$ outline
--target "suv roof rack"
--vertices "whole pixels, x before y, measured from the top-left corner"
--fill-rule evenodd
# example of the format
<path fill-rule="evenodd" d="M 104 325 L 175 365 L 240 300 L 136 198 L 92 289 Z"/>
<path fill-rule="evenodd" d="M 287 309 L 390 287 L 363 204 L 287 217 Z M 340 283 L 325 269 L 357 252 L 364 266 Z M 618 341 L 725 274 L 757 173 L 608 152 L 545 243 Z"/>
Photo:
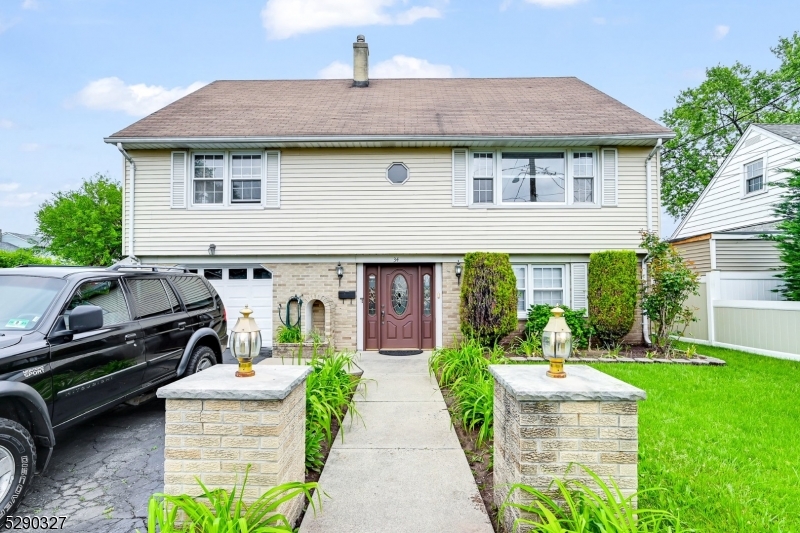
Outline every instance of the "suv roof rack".
<path fill-rule="evenodd" d="M 24 264 L 22 265 L 18 265 L 13 268 L 103 268 L 101 267 L 97 267 L 77 265 L 68 265 L 46 264 Z"/>
<path fill-rule="evenodd" d="M 106 270 L 113 271 L 119 271 L 123 269 L 146 270 L 153 272 L 170 271 L 178 271 L 184 273 L 190 273 L 188 269 L 183 267 L 171 267 L 159 265 L 135 264 L 116 264 L 107 268 Z"/>

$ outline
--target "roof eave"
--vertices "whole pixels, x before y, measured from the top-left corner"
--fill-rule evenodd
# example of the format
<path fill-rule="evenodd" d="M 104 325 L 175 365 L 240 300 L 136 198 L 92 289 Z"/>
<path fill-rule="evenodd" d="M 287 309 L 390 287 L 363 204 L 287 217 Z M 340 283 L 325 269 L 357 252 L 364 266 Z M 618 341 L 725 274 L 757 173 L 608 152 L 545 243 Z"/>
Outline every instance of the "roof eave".
<path fill-rule="evenodd" d="M 651 146 L 659 139 L 671 139 L 676 135 L 672 132 L 653 132 L 655 133 L 543 136 L 454 136 L 410 135 L 406 136 L 390 135 L 333 136 L 297 136 L 185 137 L 108 137 L 103 140 L 110 144 L 122 143 L 126 148 L 134 149 L 175 148 L 208 148 L 220 145 L 240 145 L 254 147 L 305 147 L 342 146 L 367 147 L 402 146 L 406 147 L 421 146 L 476 146 L 512 144 L 549 145 L 612 145 Z"/>

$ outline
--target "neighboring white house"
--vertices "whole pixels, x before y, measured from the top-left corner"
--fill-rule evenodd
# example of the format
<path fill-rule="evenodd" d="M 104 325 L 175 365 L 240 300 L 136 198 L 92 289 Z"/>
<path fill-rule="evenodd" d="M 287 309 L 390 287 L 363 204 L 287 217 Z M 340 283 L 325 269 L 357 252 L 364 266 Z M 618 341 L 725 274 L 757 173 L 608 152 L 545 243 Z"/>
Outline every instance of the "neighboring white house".
<path fill-rule="evenodd" d="M 657 145 L 672 132 L 576 78 L 455 79 L 369 79 L 365 68 L 350 80 L 219 81 L 206 86 L 105 139 L 124 151 L 124 252 L 144 262 L 185 266 L 197 270 L 219 288 L 233 325 L 238 309 L 249 302 L 266 333 L 263 342 L 269 346 L 290 297 L 298 294 L 304 301 L 303 329 L 319 329 L 341 349 L 432 348 L 450 342 L 459 329 L 460 260 L 471 250 L 509 252 L 517 275 L 520 319 L 532 303 L 561 303 L 585 309 L 588 254 L 606 249 L 638 249 L 640 229 L 659 230 L 659 181 Z M 641 341 L 640 323 L 628 340 Z M 364 42 L 353 53 L 368 53 Z"/>
<path fill-rule="evenodd" d="M 773 291 L 780 283 L 774 277 L 774 272 L 782 268 L 778 251 L 773 242 L 762 239 L 761 235 L 775 232 L 776 219 L 772 208 L 781 195 L 782 189 L 774 185 L 786 176 L 780 169 L 800 167 L 800 125 L 752 124 L 744 133 L 690 211 L 672 235 L 671 241 L 686 259 L 691 260 L 695 270 L 703 274 L 713 270 L 738 273 L 735 282 L 729 273 L 722 276 L 730 280 L 724 289 L 725 298 L 737 300 L 778 300 L 781 296 Z"/>
<path fill-rule="evenodd" d="M 40 247 L 42 244 L 39 238 L 33 235 L 11 232 L 5 232 L 0 229 L 0 250 L 8 251 L 12 251 L 23 248 L 29 248 Z"/>

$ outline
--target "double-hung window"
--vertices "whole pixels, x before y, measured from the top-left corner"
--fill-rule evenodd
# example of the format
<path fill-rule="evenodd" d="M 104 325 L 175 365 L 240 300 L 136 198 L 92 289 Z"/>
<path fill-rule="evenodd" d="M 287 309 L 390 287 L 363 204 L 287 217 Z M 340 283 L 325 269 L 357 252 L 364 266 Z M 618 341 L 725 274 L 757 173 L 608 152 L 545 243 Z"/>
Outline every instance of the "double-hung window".
<path fill-rule="evenodd" d="M 745 165 L 745 194 L 750 194 L 762 191 L 764 188 L 764 170 L 763 159 L 758 160 Z"/>
<path fill-rule="evenodd" d="M 565 203 L 566 197 L 566 179 L 565 156 L 564 152 L 502 152 L 502 203 L 535 202 Z"/>
<path fill-rule="evenodd" d="M 472 163 L 472 180 L 473 204 L 494 203 L 493 187 L 494 181 L 494 153 L 474 153 Z"/>
<path fill-rule="evenodd" d="M 592 203 L 594 200 L 594 158 L 592 152 L 572 152 L 573 187 L 574 193 L 573 197 L 575 203 Z"/>
<path fill-rule="evenodd" d="M 532 305 L 548 304 L 552 306 L 564 304 L 566 290 L 564 265 L 545 265 L 529 264 L 523 265 L 513 265 L 516 281 L 518 318 L 525 318 L 528 308 Z"/>
<path fill-rule="evenodd" d="M 231 203 L 237 204 L 246 203 L 260 203 L 262 199 L 262 156 L 259 154 L 233 154 L 231 157 Z"/>
<path fill-rule="evenodd" d="M 193 179 L 193 204 L 215 204 L 222 205 L 224 201 L 224 156 L 221 154 L 195 154 L 193 157 L 194 162 Z"/>

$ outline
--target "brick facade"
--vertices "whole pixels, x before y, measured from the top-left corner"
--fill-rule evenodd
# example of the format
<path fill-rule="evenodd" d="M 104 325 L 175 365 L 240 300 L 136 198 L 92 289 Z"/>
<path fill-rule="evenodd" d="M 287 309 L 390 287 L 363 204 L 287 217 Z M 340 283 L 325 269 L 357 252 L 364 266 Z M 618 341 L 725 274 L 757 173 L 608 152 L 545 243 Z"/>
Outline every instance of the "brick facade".
<path fill-rule="evenodd" d="M 456 262 L 442 263 L 442 341 L 444 346 L 450 346 L 454 343 L 454 339 L 461 339 L 459 310 L 460 308 L 460 288 L 459 281 L 455 273 Z"/>
<path fill-rule="evenodd" d="M 247 465 L 251 465 L 244 497 L 246 502 L 251 502 L 271 488 L 282 483 L 305 480 L 305 380 L 283 400 L 218 400 L 166 399 L 166 406 L 164 482 L 166 494 L 197 494 L 200 490 L 195 478 L 199 478 L 207 487 L 231 490 L 235 484 L 240 488 Z M 280 512 L 293 522 L 298 518 L 303 506 L 303 498 L 296 498 L 283 504 Z"/>

